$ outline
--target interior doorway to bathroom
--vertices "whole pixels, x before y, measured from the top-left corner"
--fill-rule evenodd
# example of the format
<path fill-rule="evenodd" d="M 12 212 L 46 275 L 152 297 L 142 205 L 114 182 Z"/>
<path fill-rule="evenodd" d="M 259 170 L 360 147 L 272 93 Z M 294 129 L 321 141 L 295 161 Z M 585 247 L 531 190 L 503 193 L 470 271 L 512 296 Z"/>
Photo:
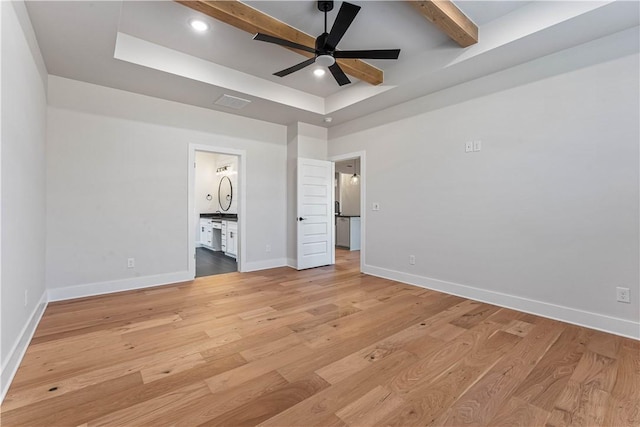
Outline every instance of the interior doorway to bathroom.
<path fill-rule="evenodd" d="M 245 219 L 243 213 L 243 152 L 238 150 L 218 149 L 206 146 L 191 146 L 190 166 L 193 170 L 190 174 L 189 223 L 190 263 L 189 268 L 194 277 L 200 277 L 242 271 L 243 245 L 244 239 L 243 232 Z"/>

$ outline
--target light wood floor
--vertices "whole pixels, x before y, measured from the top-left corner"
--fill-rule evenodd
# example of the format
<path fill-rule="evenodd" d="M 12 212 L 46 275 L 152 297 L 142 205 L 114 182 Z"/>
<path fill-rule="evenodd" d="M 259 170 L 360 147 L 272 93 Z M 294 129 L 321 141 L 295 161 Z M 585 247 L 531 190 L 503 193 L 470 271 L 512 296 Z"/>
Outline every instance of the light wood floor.
<path fill-rule="evenodd" d="M 145 290 L 50 304 L 2 406 L 1 426 L 162 425 L 364 426 L 373 425 L 532 425 L 635 426 L 640 425 L 640 344 L 636 341 L 358 273 L 358 253 L 338 252 L 338 265 L 299 272 L 286 268 L 246 274 L 235 273 L 198 279 L 194 282 Z"/>

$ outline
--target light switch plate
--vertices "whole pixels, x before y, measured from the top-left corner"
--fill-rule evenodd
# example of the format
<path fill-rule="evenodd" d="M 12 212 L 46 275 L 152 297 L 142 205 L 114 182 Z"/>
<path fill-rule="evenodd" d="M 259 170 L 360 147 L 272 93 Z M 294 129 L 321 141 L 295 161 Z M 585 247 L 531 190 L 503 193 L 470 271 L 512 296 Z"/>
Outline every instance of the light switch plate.
<path fill-rule="evenodd" d="M 472 152 L 473 150 L 473 141 L 469 141 L 465 143 L 465 152 Z"/>
<path fill-rule="evenodd" d="M 480 140 L 475 140 L 477 141 L 473 141 L 473 151 L 481 151 L 482 145 L 482 141 Z"/>
<path fill-rule="evenodd" d="M 380 203 L 376 202 L 373 202 L 372 205 L 372 210 L 375 211 L 379 211 L 380 209 Z"/>

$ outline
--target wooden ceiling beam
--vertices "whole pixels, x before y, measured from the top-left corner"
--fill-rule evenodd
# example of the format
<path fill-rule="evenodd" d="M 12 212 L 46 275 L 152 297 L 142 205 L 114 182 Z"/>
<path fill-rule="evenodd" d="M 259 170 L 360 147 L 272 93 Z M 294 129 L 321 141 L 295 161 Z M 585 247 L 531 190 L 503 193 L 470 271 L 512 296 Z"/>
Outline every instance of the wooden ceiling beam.
<path fill-rule="evenodd" d="M 305 33 L 239 1 L 185 0 L 174 0 L 179 3 L 213 18 L 252 34 L 260 32 L 295 42 L 315 49 L 315 37 Z M 345 73 L 373 85 L 383 84 L 383 71 L 361 60 L 355 59 L 338 59 L 337 61 Z M 292 51 L 310 58 L 314 56 L 312 53 L 291 49 Z M 284 67 L 292 64 L 283 64 Z"/>
<path fill-rule="evenodd" d="M 449 0 L 425 0 L 423 1 L 408 1 L 413 7 L 419 11 L 421 15 L 434 24 L 442 31 L 462 47 L 467 47 L 478 42 L 478 27 L 459 9 Z"/>

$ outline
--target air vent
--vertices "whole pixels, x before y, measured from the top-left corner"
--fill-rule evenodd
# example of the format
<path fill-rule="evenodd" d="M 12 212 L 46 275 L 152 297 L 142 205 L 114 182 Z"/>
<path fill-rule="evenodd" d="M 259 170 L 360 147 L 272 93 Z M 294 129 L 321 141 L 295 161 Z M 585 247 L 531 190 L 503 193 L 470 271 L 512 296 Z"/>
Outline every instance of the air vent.
<path fill-rule="evenodd" d="M 242 109 L 252 101 L 229 95 L 225 94 L 215 101 L 215 105 L 219 105 L 234 109 Z"/>

